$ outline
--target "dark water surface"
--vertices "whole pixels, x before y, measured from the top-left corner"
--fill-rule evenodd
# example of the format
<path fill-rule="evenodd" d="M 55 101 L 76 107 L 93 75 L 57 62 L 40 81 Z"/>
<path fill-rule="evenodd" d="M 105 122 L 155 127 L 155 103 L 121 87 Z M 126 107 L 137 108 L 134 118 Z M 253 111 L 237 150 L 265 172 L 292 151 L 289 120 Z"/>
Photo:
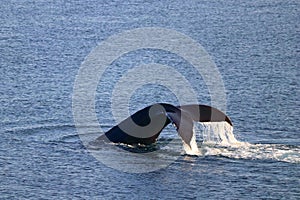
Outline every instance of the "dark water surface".
<path fill-rule="evenodd" d="M 299 81 L 300 39 L 300 2 L 296 0 L 214 1 L 64 1 L 25 1 L 4 0 L 0 7 L 0 84 L 0 134 L 0 199 L 112 199 L 129 197 L 135 199 L 145 198 L 150 199 L 167 198 L 202 199 L 300 199 L 300 131 L 299 127 L 300 105 Z M 223 79 L 227 96 L 227 112 L 234 124 L 234 134 L 238 140 L 252 143 L 250 147 L 234 147 L 208 146 L 201 148 L 205 152 L 203 156 L 195 157 L 180 155 L 167 167 L 148 173 L 126 173 L 106 166 L 92 156 L 81 142 L 74 124 L 72 112 L 72 98 L 75 79 L 81 64 L 92 49 L 99 43 L 114 34 L 130 29 L 149 26 L 173 29 L 190 37 L 201 44 L 213 58 Z M 98 118 L 104 122 L 102 129 L 106 130 L 115 124 L 110 109 L 110 96 L 114 85 L 123 72 L 141 63 L 157 63 L 171 66 L 187 77 L 198 91 L 203 91 L 198 96 L 199 102 L 210 105 L 210 96 L 204 81 L 187 69 L 191 67 L 186 61 L 169 52 L 145 49 L 123 55 L 112 64 L 99 84 L 96 95 L 96 109 Z M 131 98 L 130 109 L 133 112 L 152 103 L 161 102 L 178 103 L 176 97 L 165 87 L 151 84 L 136 91 Z M 172 157 L 173 153 L 180 152 L 182 147 L 176 132 L 168 129 L 161 138 L 175 137 L 175 143 L 162 158 Z M 128 157 L 135 167 L 141 166 L 132 157 Z"/>

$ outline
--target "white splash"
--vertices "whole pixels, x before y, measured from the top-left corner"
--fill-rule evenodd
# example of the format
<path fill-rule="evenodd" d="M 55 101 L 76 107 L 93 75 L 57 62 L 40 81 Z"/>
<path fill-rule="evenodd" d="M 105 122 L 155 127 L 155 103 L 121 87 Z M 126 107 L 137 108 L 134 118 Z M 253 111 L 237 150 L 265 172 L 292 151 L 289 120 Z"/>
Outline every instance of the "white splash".
<path fill-rule="evenodd" d="M 280 161 L 292 163 L 300 163 L 300 146 L 292 146 L 281 144 L 251 144 L 247 142 L 238 141 L 233 133 L 233 127 L 226 122 L 207 122 L 203 123 L 194 123 L 194 133 L 192 141 L 190 146 L 185 144 L 183 145 L 185 152 L 189 155 L 216 156 L 222 156 L 230 158 L 241 159 L 239 158 L 248 159 L 267 159 Z M 199 151 L 197 145 L 196 141 L 202 141 L 202 143 Z"/>
<path fill-rule="evenodd" d="M 233 133 L 233 128 L 229 123 L 225 122 L 203 122 L 202 124 L 201 122 L 202 128 L 201 132 L 203 143 L 206 144 L 215 144 L 224 146 L 241 145 L 245 145 L 245 143 L 243 142 L 238 141 L 235 137 Z"/>
<path fill-rule="evenodd" d="M 202 154 L 199 149 L 197 145 L 196 139 L 196 135 L 201 134 L 202 136 L 201 140 L 202 140 L 204 144 L 215 144 L 224 146 L 228 146 L 245 144 L 247 143 L 240 142 L 236 139 L 233 133 L 233 127 L 229 124 L 226 122 L 203 122 L 205 123 L 200 123 L 202 126 L 201 130 L 199 130 L 198 123 L 194 123 L 194 127 L 193 134 L 190 144 L 186 144 L 183 140 L 183 148 L 186 154 L 191 155 L 200 155 Z"/>

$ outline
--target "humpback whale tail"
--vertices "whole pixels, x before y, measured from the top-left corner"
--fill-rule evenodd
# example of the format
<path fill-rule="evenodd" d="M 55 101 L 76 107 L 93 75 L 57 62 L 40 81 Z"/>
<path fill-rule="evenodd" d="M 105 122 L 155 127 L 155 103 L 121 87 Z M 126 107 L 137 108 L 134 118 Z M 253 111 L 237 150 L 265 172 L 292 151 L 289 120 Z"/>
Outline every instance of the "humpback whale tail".
<path fill-rule="evenodd" d="M 185 150 L 197 151 L 198 150 L 193 130 L 193 122 L 226 122 L 232 127 L 232 123 L 229 117 L 219 110 L 210 106 L 194 104 L 190 105 L 174 106 L 170 104 L 160 103 L 146 107 L 143 109 L 138 111 L 115 126 L 92 142 L 92 145 L 96 145 L 100 141 L 109 141 L 114 143 L 137 144 L 150 144 L 155 143 L 162 130 L 170 123 L 174 124 L 184 144 Z"/>

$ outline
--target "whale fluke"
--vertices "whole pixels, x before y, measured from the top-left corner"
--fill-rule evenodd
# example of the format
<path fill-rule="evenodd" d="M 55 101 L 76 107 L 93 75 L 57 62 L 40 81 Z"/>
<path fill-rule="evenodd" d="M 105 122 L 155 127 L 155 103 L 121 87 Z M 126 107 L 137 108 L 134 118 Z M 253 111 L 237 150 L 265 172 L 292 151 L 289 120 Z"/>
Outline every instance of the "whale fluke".
<path fill-rule="evenodd" d="M 174 106 L 170 104 L 160 103 L 146 107 L 130 116 L 120 123 L 112 128 L 104 134 L 97 138 L 95 141 L 91 142 L 92 145 L 97 145 L 99 142 L 104 141 L 116 143 L 133 144 L 143 144 L 147 145 L 155 143 L 162 130 L 169 124 L 172 123 L 176 126 L 177 131 L 184 143 L 190 146 L 193 135 L 193 122 L 220 122 L 225 121 L 232 126 L 232 123 L 229 117 L 219 110 L 210 106 L 194 104 L 190 105 Z"/>
<path fill-rule="evenodd" d="M 197 104 L 192 104 L 190 105 L 176 106 L 180 109 L 190 114 L 190 115 L 194 121 L 203 122 L 220 122 L 225 121 L 231 125 L 232 127 L 233 125 L 229 117 L 221 111 L 213 107 L 205 105 Z"/>

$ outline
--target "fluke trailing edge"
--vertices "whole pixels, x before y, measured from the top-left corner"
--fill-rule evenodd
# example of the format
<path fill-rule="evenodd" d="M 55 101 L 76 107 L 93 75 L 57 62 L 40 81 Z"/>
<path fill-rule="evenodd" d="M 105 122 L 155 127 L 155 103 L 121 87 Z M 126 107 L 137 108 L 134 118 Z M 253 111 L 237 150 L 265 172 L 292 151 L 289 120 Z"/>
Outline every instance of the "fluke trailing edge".
<path fill-rule="evenodd" d="M 115 126 L 92 142 L 92 145 L 96 145 L 99 141 L 109 141 L 114 143 L 135 144 L 150 144 L 155 143 L 162 130 L 170 123 L 174 124 L 178 133 L 186 145 L 190 146 L 193 135 L 193 122 L 220 122 L 224 121 L 228 123 L 232 126 L 232 123 L 228 116 L 219 110 L 210 106 L 204 105 L 199 105 L 195 104 L 191 105 L 174 106 L 170 104 L 161 103 L 155 104 L 138 111 L 117 125 Z"/>

